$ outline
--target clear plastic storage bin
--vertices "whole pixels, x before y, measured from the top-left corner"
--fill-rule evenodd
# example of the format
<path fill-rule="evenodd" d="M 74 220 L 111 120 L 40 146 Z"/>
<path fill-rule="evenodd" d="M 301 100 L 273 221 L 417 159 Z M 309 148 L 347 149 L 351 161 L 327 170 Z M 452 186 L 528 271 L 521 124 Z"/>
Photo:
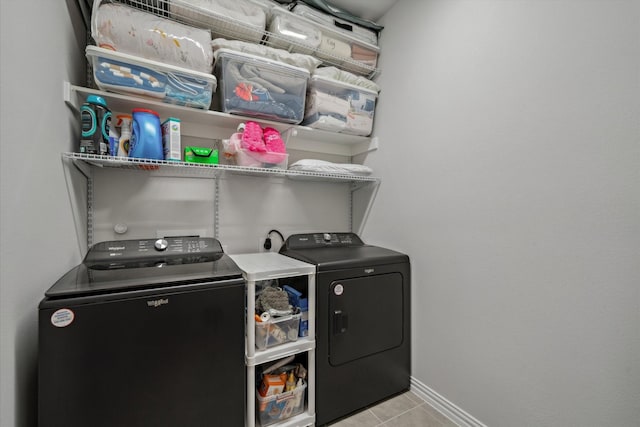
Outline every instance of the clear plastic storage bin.
<path fill-rule="evenodd" d="M 310 80 L 305 114 L 304 125 L 319 129 L 356 135 L 367 136 L 372 133 L 377 96 L 377 92 L 359 86 L 320 76 L 313 76 Z"/>
<path fill-rule="evenodd" d="M 158 99 L 167 103 L 204 109 L 208 109 L 211 104 L 213 94 L 217 87 L 217 79 L 213 75 L 177 67 L 119 52 L 94 46 L 86 46 L 86 56 L 92 65 L 94 79 L 98 87 L 102 90 L 119 93 L 139 95 Z"/>
<path fill-rule="evenodd" d="M 254 152 L 240 148 L 236 153 L 235 157 L 236 165 L 238 166 L 251 167 L 268 168 L 287 169 L 289 156 L 287 153 L 265 152 Z"/>
<path fill-rule="evenodd" d="M 320 23 L 303 16 L 275 6 L 271 11 L 272 15 L 268 25 L 269 37 L 266 43 L 271 46 L 299 53 L 311 54 L 324 61 L 351 72 L 362 75 L 370 75 L 375 73 L 380 49 L 377 45 L 363 41 L 360 35 L 349 34 L 346 32 Z"/>
<path fill-rule="evenodd" d="M 219 49 L 216 53 L 214 72 L 220 82 L 219 101 L 217 108 L 226 113 L 236 114 L 295 124 L 300 123 L 304 116 L 304 109 L 308 78 L 310 74 L 307 70 L 277 61 L 227 49 Z"/>
<path fill-rule="evenodd" d="M 307 386 L 306 383 L 297 387 L 293 390 L 272 396 L 264 397 L 260 396 L 256 391 L 258 417 L 262 427 L 290 418 L 303 412 L 304 408 L 305 396 Z"/>
<path fill-rule="evenodd" d="M 294 315 L 272 318 L 268 321 L 264 322 L 256 322 L 255 329 L 255 339 L 256 347 L 260 350 L 298 340 L 300 319 L 302 315 L 300 313 Z"/>

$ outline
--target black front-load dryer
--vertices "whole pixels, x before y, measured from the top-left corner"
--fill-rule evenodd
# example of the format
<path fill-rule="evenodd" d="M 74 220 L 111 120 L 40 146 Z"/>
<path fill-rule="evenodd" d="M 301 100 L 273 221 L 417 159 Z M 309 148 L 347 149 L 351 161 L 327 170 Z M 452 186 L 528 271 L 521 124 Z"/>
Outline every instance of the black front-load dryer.
<path fill-rule="evenodd" d="M 365 244 L 355 233 L 317 233 L 292 235 L 287 239 L 280 252 L 285 255 L 316 265 L 317 313 L 316 326 L 316 424 L 321 425 L 331 422 L 386 398 L 409 389 L 410 383 L 410 261 L 407 255 L 388 249 Z"/>

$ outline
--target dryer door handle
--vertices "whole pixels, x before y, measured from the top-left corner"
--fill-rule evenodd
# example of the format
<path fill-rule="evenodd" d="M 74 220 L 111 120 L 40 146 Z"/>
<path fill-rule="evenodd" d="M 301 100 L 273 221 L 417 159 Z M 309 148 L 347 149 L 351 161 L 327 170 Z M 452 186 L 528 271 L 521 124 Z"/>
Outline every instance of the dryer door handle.
<path fill-rule="evenodd" d="M 333 317 L 333 334 L 336 335 L 342 334 L 346 332 L 348 327 L 348 314 L 340 310 L 334 310 Z"/>

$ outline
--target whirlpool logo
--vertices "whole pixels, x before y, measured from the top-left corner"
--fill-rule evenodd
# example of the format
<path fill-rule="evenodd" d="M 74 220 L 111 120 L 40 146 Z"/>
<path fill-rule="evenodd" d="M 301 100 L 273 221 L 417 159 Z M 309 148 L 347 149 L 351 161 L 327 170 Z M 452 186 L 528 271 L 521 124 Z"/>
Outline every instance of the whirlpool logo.
<path fill-rule="evenodd" d="M 147 301 L 148 308 L 149 307 L 158 307 L 162 305 L 165 305 L 169 303 L 169 300 L 167 299 L 156 299 L 158 300 L 153 300 Z"/>

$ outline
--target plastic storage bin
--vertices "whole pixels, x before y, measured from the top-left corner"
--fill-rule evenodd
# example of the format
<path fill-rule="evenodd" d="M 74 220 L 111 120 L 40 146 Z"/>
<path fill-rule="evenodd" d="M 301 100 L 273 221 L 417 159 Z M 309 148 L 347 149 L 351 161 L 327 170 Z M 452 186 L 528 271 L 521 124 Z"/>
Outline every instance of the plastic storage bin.
<path fill-rule="evenodd" d="M 240 166 L 251 167 L 270 168 L 287 169 L 288 163 L 288 154 L 284 153 L 266 152 L 254 152 L 243 149 L 239 149 L 236 154 L 236 165 Z"/>
<path fill-rule="evenodd" d="M 376 102 L 378 94 L 373 90 L 321 76 L 313 76 L 310 80 L 305 114 L 304 125 L 319 129 L 356 135 L 367 136 L 372 133 Z"/>
<path fill-rule="evenodd" d="M 267 41 L 268 45 L 293 52 L 311 54 L 324 61 L 351 72 L 362 75 L 369 75 L 375 73 L 380 49 L 377 45 L 366 42 L 355 36 L 312 20 L 279 7 L 273 7 L 272 16 L 268 25 L 268 30 L 271 34 Z"/>
<path fill-rule="evenodd" d="M 127 54 L 93 46 L 86 46 L 86 56 L 92 65 L 94 79 L 98 87 L 102 90 L 126 94 L 140 95 L 159 99 L 167 103 L 204 109 L 208 109 L 211 104 L 212 96 L 217 87 L 217 79 L 213 75 L 164 64 Z"/>
<path fill-rule="evenodd" d="M 227 49 L 219 49 L 216 53 L 215 59 L 214 72 L 220 82 L 219 99 L 218 107 L 223 112 L 248 116 L 295 124 L 300 123 L 304 116 L 304 108 L 308 79 L 310 74 L 307 70 L 277 61 Z"/>
<path fill-rule="evenodd" d="M 295 14 L 299 15 L 326 26 L 347 36 L 378 47 L 378 37 L 377 32 L 371 29 L 363 27 L 348 21 L 341 19 L 315 8 L 302 3 L 296 3 L 291 11 Z"/>
<path fill-rule="evenodd" d="M 255 339 L 256 347 L 261 350 L 293 341 L 297 341 L 299 332 L 300 317 L 303 315 L 299 314 L 277 318 L 272 318 L 268 321 L 264 322 L 256 322 L 255 331 Z"/>
<path fill-rule="evenodd" d="M 258 418 L 262 427 L 290 418 L 303 412 L 304 408 L 305 396 L 307 386 L 306 383 L 297 387 L 293 390 L 272 396 L 264 397 L 260 396 L 260 394 L 256 392 Z"/>

